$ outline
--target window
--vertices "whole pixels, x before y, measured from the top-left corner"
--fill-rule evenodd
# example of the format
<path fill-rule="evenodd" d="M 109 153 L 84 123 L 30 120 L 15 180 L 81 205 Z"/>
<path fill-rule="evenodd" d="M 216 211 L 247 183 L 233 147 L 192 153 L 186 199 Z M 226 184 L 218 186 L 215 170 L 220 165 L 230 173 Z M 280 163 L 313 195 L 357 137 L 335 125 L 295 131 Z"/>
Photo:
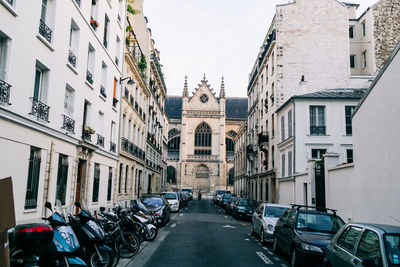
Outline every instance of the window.
<path fill-rule="evenodd" d="M 292 119 L 293 119 L 292 116 L 292 110 L 289 110 L 288 113 L 288 138 L 292 137 L 293 136 L 292 125 L 293 124 Z"/>
<path fill-rule="evenodd" d="M 75 90 L 67 84 L 66 86 L 64 100 L 64 112 L 68 114 L 68 115 L 72 115 L 74 111 L 74 102 Z"/>
<path fill-rule="evenodd" d="M 124 191 L 125 195 L 127 193 L 128 183 L 128 177 L 129 167 L 130 166 L 126 165 L 125 172 L 125 180 L 124 187 Z"/>
<path fill-rule="evenodd" d="M 313 135 L 326 135 L 325 116 L 325 106 L 310 106 L 310 134 Z"/>
<path fill-rule="evenodd" d="M 234 152 L 234 143 L 232 139 L 228 138 L 226 138 L 226 152 Z"/>
<path fill-rule="evenodd" d="M 40 102 L 45 103 L 47 102 L 48 87 L 48 81 L 49 69 L 42 64 L 38 61 L 36 62 L 35 75 L 34 88 L 33 97 L 35 100 L 39 100 Z"/>
<path fill-rule="evenodd" d="M 272 125 L 271 123 L 272 131 L 272 135 L 270 136 L 274 137 L 275 135 L 275 114 L 272 114 Z"/>
<path fill-rule="evenodd" d="M 68 171 L 68 156 L 61 154 L 59 155 L 58 170 L 57 178 L 56 195 L 56 200 L 60 200 L 63 206 L 64 204 L 65 206 L 66 193 L 67 189 Z"/>
<path fill-rule="evenodd" d="M 111 130 L 110 137 L 110 141 L 115 143 L 115 139 L 116 137 L 115 132 L 116 124 L 113 120 L 111 123 Z"/>
<path fill-rule="evenodd" d="M 274 161 L 275 163 L 274 158 L 275 160 L 274 154 L 275 156 L 275 148 L 276 147 L 272 146 L 272 153 L 271 158 L 272 168 L 276 167 L 275 166 Z"/>
<path fill-rule="evenodd" d="M 292 151 L 289 151 L 288 154 L 288 176 L 290 176 L 293 174 L 292 163 L 292 159 L 293 161 L 292 156 Z"/>
<path fill-rule="evenodd" d="M 109 29 L 109 23 L 110 21 L 107 15 L 107 14 L 105 15 L 104 26 L 103 43 L 103 44 L 106 48 L 108 47 L 108 43 Z"/>
<path fill-rule="evenodd" d="M 350 26 L 349 29 L 349 38 L 352 39 L 354 38 L 354 26 Z"/>
<path fill-rule="evenodd" d="M 176 184 L 176 169 L 172 166 L 168 166 L 167 169 L 167 183 Z"/>
<path fill-rule="evenodd" d="M 91 11 L 91 19 L 90 23 L 93 29 L 96 30 L 99 25 L 97 19 L 98 13 L 98 9 L 97 0 L 92 0 Z"/>
<path fill-rule="evenodd" d="M 274 51 L 271 56 L 271 74 L 275 73 L 274 72 Z"/>
<path fill-rule="evenodd" d="M 104 113 L 101 111 L 99 111 L 98 116 L 98 126 L 97 133 L 101 135 L 104 135 Z"/>
<path fill-rule="evenodd" d="M 91 103 L 86 100 L 85 99 L 84 106 L 83 122 L 83 126 L 87 126 L 86 125 L 90 126 L 91 120 L 90 121 L 91 117 Z"/>
<path fill-rule="evenodd" d="M 107 190 L 107 201 L 111 201 L 112 191 L 112 183 L 113 171 L 112 167 L 109 167 L 108 185 Z"/>
<path fill-rule="evenodd" d="M 349 227 L 344 231 L 338 239 L 337 244 L 341 247 L 352 253 L 354 253 L 355 246 L 358 239 L 358 238 L 362 232 L 362 229 L 357 227 Z"/>
<path fill-rule="evenodd" d="M 120 164 L 119 174 L 118 187 L 118 192 L 120 195 L 121 191 L 121 184 L 122 178 L 123 164 Z"/>
<path fill-rule="evenodd" d="M 37 201 L 39 181 L 40 175 L 41 153 L 41 148 L 31 147 L 30 150 L 28 173 L 27 186 L 25 200 L 25 209 L 35 209 L 37 206 Z"/>
<path fill-rule="evenodd" d="M 126 115 L 124 114 L 123 113 L 122 124 L 121 136 L 123 137 L 127 136 L 125 134 L 126 120 Z"/>
<path fill-rule="evenodd" d="M 312 149 L 311 151 L 312 159 L 322 159 L 323 155 L 326 154 L 327 150 L 325 149 Z"/>
<path fill-rule="evenodd" d="M 9 48 L 10 43 L 10 39 L 4 33 L 0 31 L 0 80 L 5 81 L 7 68 L 8 46 Z"/>
<path fill-rule="evenodd" d="M 77 61 L 77 57 L 79 42 L 79 28 L 75 21 L 73 20 L 71 20 L 70 33 L 69 44 L 69 48 L 68 61 L 75 69 Z"/>
<path fill-rule="evenodd" d="M 347 149 L 346 152 L 347 163 L 352 163 L 353 161 L 353 149 Z"/>
<path fill-rule="evenodd" d="M 118 35 L 116 38 L 116 48 L 115 63 L 117 65 L 119 65 L 119 60 L 121 48 L 121 41 Z"/>
<path fill-rule="evenodd" d="M 93 84 L 93 76 L 95 60 L 95 50 L 93 46 L 89 43 L 88 50 L 87 67 L 87 71 L 86 80 L 91 84 Z"/>
<path fill-rule="evenodd" d="M 346 130 L 346 134 L 347 136 L 351 136 L 352 134 L 352 114 L 355 108 L 355 106 L 345 106 L 345 116 Z"/>
<path fill-rule="evenodd" d="M 47 10 L 48 1 L 46 0 L 42 0 L 41 15 L 41 20 L 44 22 L 46 22 L 46 18 Z"/>
<path fill-rule="evenodd" d="M 117 98 L 117 86 L 118 80 L 114 77 L 113 93 L 113 107 L 116 107 L 117 105 L 118 100 L 117 100 L 116 96 Z"/>
<path fill-rule="evenodd" d="M 367 54 L 366 56 L 367 51 L 366 50 L 362 52 L 362 64 L 363 68 L 366 68 L 367 66 Z"/>
<path fill-rule="evenodd" d="M 102 96 L 105 98 L 107 98 L 106 88 L 107 86 L 107 73 L 108 69 L 107 66 L 103 60 L 102 62 L 101 77 L 100 94 Z"/>
<path fill-rule="evenodd" d="M 271 97 L 270 95 L 271 102 L 271 106 L 274 105 L 274 81 L 271 85 Z"/>
<path fill-rule="evenodd" d="M 366 259 L 373 259 L 375 263 L 371 266 L 382 266 L 382 259 L 380 251 L 380 243 L 379 236 L 375 233 L 369 230 L 366 230 L 361 239 L 357 250 L 357 254 L 356 254 L 359 258 L 363 260 Z"/>
<path fill-rule="evenodd" d="M 282 115 L 281 120 L 281 141 L 285 140 L 285 119 L 284 115 Z"/>
<path fill-rule="evenodd" d="M 281 177 L 285 177 L 285 173 L 286 165 L 285 167 L 286 162 L 286 158 L 285 160 L 286 155 L 284 154 L 282 154 L 281 157 L 281 169 L 282 167 L 281 172 Z"/>
<path fill-rule="evenodd" d="M 356 60 L 356 55 L 350 55 L 350 67 L 352 68 L 356 68 L 356 62 L 355 64 Z"/>
<path fill-rule="evenodd" d="M 195 135 L 195 154 L 200 155 L 211 155 L 211 129 L 207 124 L 203 122 L 196 128 Z"/>
<path fill-rule="evenodd" d="M 42 0 L 41 11 L 40 21 L 39 28 L 39 33 L 47 42 L 51 43 L 52 39 L 52 31 L 51 29 L 53 25 L 54 21 L 53 12 L 51 12 L 55 7 L 55 1 L 49 0 Z"/>
<path fill-rule="evenodd" d="M 362 35 L 365 36 L 366 34 L 366 26 L 365 19 L 362 23 Z"/>
<path fill-rule="evenodd" d="M 98 202 L 99 192 L 100 174 L 100 164 L 96 163 L 95 164 L 94 171 L 93 188 L 92 202 Z"/>
<path fill-rule="evenodd" d="M 132 121 L 130 118 L 128 121 L 128 132 L 127 139 L 130 140 L 131 140 L 131 135 Z"/>

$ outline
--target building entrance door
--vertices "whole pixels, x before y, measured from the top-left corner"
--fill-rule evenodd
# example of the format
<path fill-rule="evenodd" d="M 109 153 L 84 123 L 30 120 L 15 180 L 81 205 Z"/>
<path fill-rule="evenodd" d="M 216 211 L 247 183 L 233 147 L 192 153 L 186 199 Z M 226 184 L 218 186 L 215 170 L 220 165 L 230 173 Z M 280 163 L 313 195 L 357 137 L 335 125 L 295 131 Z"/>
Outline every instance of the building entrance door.
<path fill-rule="evenodd" d="M 86 165 L 87 161 L 85 160 L 79 160 L 78 166 L 77 179 L 76 185 L 75 200 L 80 202 L 84 193 L 85 183 Z M 74 212 L 78 213 L 79 211 L 78 207 L 76 207 L 76 211 Z"/>
<path fill-rule="evenodd" d="M 147 193 L 150 194 L 152 193 L 152 189 L 151 191 L 152 187 L 152 183 L 151 185 L 152 181 L 152 175 L 149 174 L 148 177 L 148 184 Z"/>
<path fill-rule="evenodd" d="M 315 163 L 315 183 L 316 201 L 316 205 L 317 209 L 324 210 L 325 210 L 326 206 L 325 193 L 325 181 L 324 162 L 322 161 Z"/>

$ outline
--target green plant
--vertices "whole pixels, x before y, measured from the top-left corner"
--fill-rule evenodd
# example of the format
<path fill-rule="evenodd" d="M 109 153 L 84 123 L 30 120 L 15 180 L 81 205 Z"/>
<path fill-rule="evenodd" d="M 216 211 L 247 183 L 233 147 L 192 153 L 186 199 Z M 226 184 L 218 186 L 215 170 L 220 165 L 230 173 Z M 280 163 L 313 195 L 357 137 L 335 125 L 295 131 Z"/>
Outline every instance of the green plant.
<path fill-rule="evenodd" d="M 126 38 L 126 46 L 129 46 L 130 44 L 130 39 L 128 35 Z"/>
<path fill-rule="evenodd" d="M 132 30 L 133 29 L 131 25 L 128 25 L 126 28 L 126 32 L 128 32 Z"/>
<path fill-rule="evenodd" d="M 138 67 L 139 69 L 142 73 L 143 74 L 147 67 L 147 62 L 145 57 L 142 53 L 140 60 L 140 62 L 138 62 Z"/>

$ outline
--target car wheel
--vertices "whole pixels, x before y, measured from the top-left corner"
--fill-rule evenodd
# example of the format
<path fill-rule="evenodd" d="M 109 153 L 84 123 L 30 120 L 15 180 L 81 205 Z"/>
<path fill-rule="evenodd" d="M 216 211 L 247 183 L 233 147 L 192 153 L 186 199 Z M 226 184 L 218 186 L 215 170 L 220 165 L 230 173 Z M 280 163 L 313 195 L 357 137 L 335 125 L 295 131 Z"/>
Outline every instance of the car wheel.
<path fill-rule="evenodd" d="M 260 241 L 261 245 L 264 245 L 265 243 L 265 236 L 264 231 L 265 230 L 261 229 L 260 236 Z"/>
<path fill-rule="evenodd" d="M 292 267 L 297 267 L 298 265 L 298 263 L 296 254 L 296 250 L 297 249 L 293 248 L 290 254 L 290 262 Z"/>
<path fill-rule="evenodd" d="M 277 237 L 275 236 L 274 236 L 273 243 L 273 251 L 275 254 L 279 254 L 280 253 L 280 249 L 277 241 Z"/>

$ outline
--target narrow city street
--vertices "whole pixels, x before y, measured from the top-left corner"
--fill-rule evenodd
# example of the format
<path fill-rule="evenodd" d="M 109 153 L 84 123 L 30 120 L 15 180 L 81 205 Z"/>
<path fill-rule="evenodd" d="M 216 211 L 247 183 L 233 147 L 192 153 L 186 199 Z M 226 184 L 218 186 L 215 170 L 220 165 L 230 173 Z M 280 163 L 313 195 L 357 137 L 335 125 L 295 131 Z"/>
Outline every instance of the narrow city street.
<path fill-rule="evenodd" d="M 160 230 L 157 240 L 151 243 L 143 244 L 144 248 L 135 258 L 128 261 L 122 261 L 119 266 L 224 266 L 261 266 L 265 265 L 274 266 L 288 266 L 288 260 L 281 256 L 277 256 L 273 254 L 271 246 L 262 246 L 256 238 L 250 236 L 250 222 L 246 221 L 237 221 L 231 217 L 224 214 L 223 210 L 217 206 L 213 205 L 210 200 L 193 200 L 189 205 L 178 213 L 174 213 L 171 218 L 171 222 L 165 227 Z"/>

